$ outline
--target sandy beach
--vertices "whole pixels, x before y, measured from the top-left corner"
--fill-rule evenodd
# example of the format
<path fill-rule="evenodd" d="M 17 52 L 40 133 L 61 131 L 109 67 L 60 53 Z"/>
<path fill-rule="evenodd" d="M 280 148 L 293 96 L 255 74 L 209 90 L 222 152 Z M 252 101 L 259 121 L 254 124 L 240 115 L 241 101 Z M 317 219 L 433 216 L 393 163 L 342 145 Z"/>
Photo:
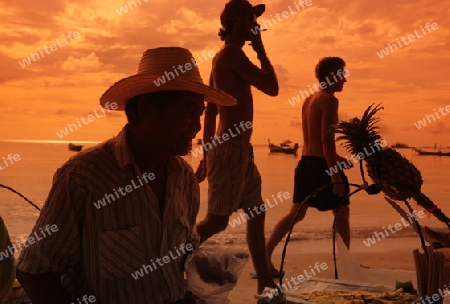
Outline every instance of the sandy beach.
<path fill-rule="evenodd" d="M 414 270 L 414 264 L 412 251 L 420 246 L 419 237 L 415 238 L 405 238 L 385 239 L 375 245 L 370 247 L 366 247 L 360 238 L 352 239 L 351 250 L 351 254 L 361 265 L 375 269 Z M 307 270 L 317 262 L 328 264 L 328 268 L 317 276 L 324 278 L 334 279 L 334 271 L 332 249 L 332 243 L 330 239 L 322 240 L 295 241 L 289 243 L 285 263 L 285 270 L 290 271 L 294 274 L 299 274 Z M 254 296 L 256 290 L 256 280 L 251 278 L 250 273 L 255 271 L 250 260 L 246 265 L 238 281 L 237 285 L 231 292 L 229 296 L 230 303 L 237 304 L 256 303 Z M 281 242 L 274 254 L 274 262 L 278 265 L 280 264 L 282 248 Z M 239 245 L 239 248 L 245 248 L 245 246 Z"/>

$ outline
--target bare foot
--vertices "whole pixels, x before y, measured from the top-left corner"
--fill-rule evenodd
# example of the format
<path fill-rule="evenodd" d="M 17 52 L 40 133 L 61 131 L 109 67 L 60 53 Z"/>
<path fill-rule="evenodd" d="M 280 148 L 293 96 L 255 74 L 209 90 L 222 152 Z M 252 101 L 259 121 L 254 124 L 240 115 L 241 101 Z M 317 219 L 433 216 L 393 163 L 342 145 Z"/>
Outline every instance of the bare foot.
<path fill-rule="evenodd" d="M 257 290 L 257 294 L 261 294 L 266 287 L 267 289 L 267 287 L 272 289 L 277 288 L 277 285 L 272 281 L 269 282 L 260 284 L 258 284 Z"/>
<path fill-rule="evenodd" d="M 287 303 L 286 296 L 279 288 L 270 288 L 266 287 L 263 291 L 256 296 L 254 296 L 258 299 L 259 299 L 257 303 L 270 304 L 282 304 Z"/>

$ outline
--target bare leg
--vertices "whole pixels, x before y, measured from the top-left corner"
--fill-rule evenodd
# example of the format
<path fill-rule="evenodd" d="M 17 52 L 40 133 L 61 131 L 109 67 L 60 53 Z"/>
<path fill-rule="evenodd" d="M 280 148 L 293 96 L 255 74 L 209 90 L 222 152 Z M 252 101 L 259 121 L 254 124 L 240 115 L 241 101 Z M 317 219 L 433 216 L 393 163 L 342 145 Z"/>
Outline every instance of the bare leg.
<path fill-rule="evenodd" d="M 293 222 L 294 218 L 296 218 L 296 223 L 302 220 L 305 216 L 308 206 L 307 204 L 301 204 L 293 203 L 290 212 L 278 222 L 275 226 L 267 243 L 267 251 L 269 262 L 270 270 L 276 269 L 271 261 L 272 255 L 275 248 L 282 239 L 288 232 Z M 297 212 L 299 213 L 297 217 Z"/>
<path fill-rule="evenodd" d="M 249 219 L 247 223 L 247 241 L 255 270 L 256 270 L 258 283 L 257 293 L 260 294 L 265 287 L 276 288 L 276 285 L 273 280 L 269 271 L 269 265 L 266 251 L 264 230 L 265 212 L 263 212 Z"/>
<path fill-rule="evenodd" d="M 338 213 L 337 212 L 336 225 L 336 230 L 341 236 L 347 248 L 350 248 L 350 235 L 349 214 L 349 206 L 345 205 L 340 207 Z M 334 209 L 332 214 L 336 215 L 336 210 L 338 209 Z"/>
<path fill-rule="evenodd" d="M 200 242 L 202 243 L 213 235 L 225 230 L 228 224 L 229 216 L 225 215 L 216 215 L 208 213 L 204 219 L 204 220 L 197 224 L 196 228 L 198 233 L 200 236 Z"/>

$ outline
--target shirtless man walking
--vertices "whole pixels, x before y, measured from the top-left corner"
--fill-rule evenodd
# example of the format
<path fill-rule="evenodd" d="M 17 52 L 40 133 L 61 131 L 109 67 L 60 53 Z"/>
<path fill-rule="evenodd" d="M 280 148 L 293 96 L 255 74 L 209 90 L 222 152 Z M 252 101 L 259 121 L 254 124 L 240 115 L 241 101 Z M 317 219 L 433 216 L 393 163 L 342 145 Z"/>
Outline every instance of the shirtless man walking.
<path fill-rule="evenodd" d="M 342 170 L 329 176 L 326 170 L 336 165 L 338 161 L 345 161 L 347 160 L 337 155 L 335 143 L 335 127 L 338 122 L 338 99 L 334 96 L 335 92 L 341 92 L 346 79 L 345 63 L 340 57 L 327 57 L 320 60 L 315 69 L 315 73 L 320 85 L 321 90 L 306 98 L 302 107 L 302 125 L 304 142 L 301 159 L 295 171 L 295 178 L 293 204 L 289 213 L 277 223 L 268 241 L 267 246 L 268 255 L 270 260 L 275 247 L 288 232 L 295 217 L 296 223 L 304 218 L 308 207 L 314 207 L 321 211 L 333 210 L 334 215 L 337 211 L 336 229 L 343 239 L 348 248 L 350 244 L 349 211 L 349 199 L 341 203 L 343 196 L 349 193 L 349 186 L 344 184 L 349 182 Z M 316 189 L 330 183 L 338 183 L 320 193 L 307 204 L 300 204 Z M 271 270 L 275 269 L 271 262 Z"/>
<path fill-rule="evenodd" d="M 258 295 L 267 287 L 274 288 L 276 286 L 269 272 L 268 261 L 266 254 L 264 230 L 265 212 L 250 212 L 264 203 L 261 196 L 261 177 L 253 161 L 253 149 L 250 143 L 253 118 L 253 100 L 251 90 L 251 85 L 271 96 L 278 96 L 278 82 L 273 68 L 267 56 L 258 30 L 254 30 L 257 25 L 256 18 L 264 12 L 265 6 L 260 4 L 254 7 L 246 0 L 231 0 L 226 5 L 220 17 L 223 28 L 218 34 L 225 43 L 213 60 L 213 66 L 211 74 L 210 85 L 222 90 L 236 98 L 239 104 L 228 108 L 208 103 L 205 113 L 204 124 L 204 156 L 196 173 L 198 179 L 202 182 L 207 174 L 209 187 L 208 192 L 208 213 L 203 221 L 197 224 L 197 230 L 203 242 L 213 235 L 222 231 L 227 227 L 230 215 L 241 207 L 247 214 L 247 240 L 252 259 L 258 278 Z M 251 41 L 252 48 L 256 52 L 261 68 L 253 64 L 248 58 L 242 49 L 246 41 Z M 216 133 L 216 117 L 218 113 L 220 118 L 218 128 Z M 245 125 L 247 129 L 237 127 Z"/>

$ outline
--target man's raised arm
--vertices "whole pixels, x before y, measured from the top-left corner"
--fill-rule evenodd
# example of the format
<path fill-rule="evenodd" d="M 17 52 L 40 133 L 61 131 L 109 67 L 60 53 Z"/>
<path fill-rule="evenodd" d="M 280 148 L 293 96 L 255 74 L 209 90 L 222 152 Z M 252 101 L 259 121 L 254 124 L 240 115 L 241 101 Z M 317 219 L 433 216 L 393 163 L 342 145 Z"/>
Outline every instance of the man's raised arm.
<path fill-rule="evenodd" d="M 259 33 L 256 35 L 252 35 L 252 47 L 257 54 L 258 59 L 261 64 L 261 69 L 252 63 L 241 49 L 235 48 L 231 51 L 230 57 L 230 61 L 234 70 L 248 83 L 270 96 L 277 96 L 279 89 L 277 78 L 273 67 L 267 55 L 261 39 L 261 35 Z"/>
<path fill-rule="evenodd" d="M 277 96 L 279 88 L 277 79 L 275 71 L 266 53 L 261 37 L 261 33 L 258 31 L 257 35 L 252 35 L 252 44 L 251 42 L 252 47 L 257 54 L 257 57 L 261 64 L 261 70 L 264 71 L 269 78 L 271 83 L 270 86 L 271 92 L 267 93 L 268 95 L 273 96 Z"/>
<path fill-rule="evenodd" d="M 206 177 L 207 171 L 206 162 L 206 158 L 208 150 L 213 144 L 208 142 L 214 137 L 216 130 L 216 119 L 218 112 L 217 105 L 208 102 L 205 111 L 204 123 L 203 128 L 203 158 L 198 167 L 195 175 L 198 181 L 199 182 L 203 181 Z M 215 85 L 213 83 L 212 75 L 210 75 L 209 84 L 211 86 Z"/>
<path fill-rule="evenodd" d="M 203 158 L 200 163 L 195 173 L 198 182 L 202 182 L 206 177 L 207 172 L 206 159 L 209 148 L 210 150 L 213 146 L 213 144 L 209 142 L 213 140 L 210 139 L 214 137 L 216 129 L 216 117 L 218 113 L 218 109 L 216 105 L 211 103 L 208 103 L 205 110 L 203 137 Z"/>

